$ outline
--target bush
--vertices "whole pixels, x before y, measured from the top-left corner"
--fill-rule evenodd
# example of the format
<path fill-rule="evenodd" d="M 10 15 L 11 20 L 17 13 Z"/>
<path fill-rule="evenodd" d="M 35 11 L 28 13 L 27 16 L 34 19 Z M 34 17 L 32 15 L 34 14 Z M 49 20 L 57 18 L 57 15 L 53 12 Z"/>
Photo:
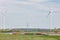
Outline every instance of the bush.
<path fill-rule="evenodd" d="M 24 35 L 34 35 L 34 33 L 24 33 Z"/>
<path fill-rule="evenodd" d="M 36 33 L 36 35 L 42 35 L 42 33 Z"/>

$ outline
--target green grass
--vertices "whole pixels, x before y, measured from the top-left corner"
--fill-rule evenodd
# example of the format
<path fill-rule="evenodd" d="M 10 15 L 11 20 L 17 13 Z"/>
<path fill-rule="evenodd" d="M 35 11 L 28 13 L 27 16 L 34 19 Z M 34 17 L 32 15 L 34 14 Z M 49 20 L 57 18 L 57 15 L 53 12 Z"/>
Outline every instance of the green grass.
<path fill-rule="evenodd" d="M 4 34 L 0 34 L 0 40 L 60 40 L 60 36 L 45 36 L 33 35 L 14 35 Z"/>

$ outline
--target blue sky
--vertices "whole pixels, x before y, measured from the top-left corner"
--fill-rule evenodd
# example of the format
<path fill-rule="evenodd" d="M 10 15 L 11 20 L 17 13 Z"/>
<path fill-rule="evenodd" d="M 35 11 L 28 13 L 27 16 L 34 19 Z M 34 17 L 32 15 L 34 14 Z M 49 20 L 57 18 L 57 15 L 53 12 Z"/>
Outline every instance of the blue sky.
<path fill-rule="evenodd" d="M 27 23 L 29 26 L 28 28 L 56 28 L 54 27 L 59 28 L 60 28 L 60 18 L 59 20 L 60 14 L 60 1 L 58 0 L 0 0 L 0 27 L 3 28 L 27 28 Z M 48 16 L 47 16 L 50 10 L 51 12 L 52 13 Z M 2 27 L 2 25 L 3 25 L 3 26 Z"/>

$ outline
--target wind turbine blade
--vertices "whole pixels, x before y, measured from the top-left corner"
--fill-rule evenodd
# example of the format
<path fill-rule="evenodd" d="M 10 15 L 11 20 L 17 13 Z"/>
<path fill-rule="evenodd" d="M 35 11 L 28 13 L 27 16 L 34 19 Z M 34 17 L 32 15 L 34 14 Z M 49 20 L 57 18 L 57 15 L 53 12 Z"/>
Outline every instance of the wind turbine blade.
<path fill-rule="evenodd" d="M 49 11 L 48 16 L 51 14 L 51 11 Z"/>

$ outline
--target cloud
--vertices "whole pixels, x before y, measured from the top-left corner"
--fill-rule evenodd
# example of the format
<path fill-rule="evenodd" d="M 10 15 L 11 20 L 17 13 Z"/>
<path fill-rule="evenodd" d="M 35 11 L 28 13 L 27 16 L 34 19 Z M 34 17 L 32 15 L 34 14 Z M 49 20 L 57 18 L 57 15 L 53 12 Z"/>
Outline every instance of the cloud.
<path fill-rule="evenodd" d="M 17 1 L 13 3 L 15 4 L 19 5 L 17 4 L 22 5 L 28 5 L 32 6 L 37 9 L 48 10 L 51 8 L 54 10 L 55 10 L 59 11 L 60 9 L 59 10 L 60 6 L 59 3 L 51 2 L 50 2 L 47 0 L 29 0 L 25 1 Z"/>
<path fill-rule="evenodd" d="M 15 0 L 0 0 L 0 3 L 5 3 L 10 1 L 10 2 Z"/>
<path fill-rule="evenodd" d="M 44 2 L 48 0 L 29 0 L 27 1 L 36 2 Z"/>
<path fill-rule="evenodd" d="M 20 26 L 20 24 L 23 24 L 24 25 L 26 24 L 27 21 L 29 21 L 30 24 L 35 25 L 35 24 L 38 24 L 40 26 L 41 23 L 41 26 L 45 26 L 48 25 L 49 26 L 47 23 L 48 19 L 44 17 L 46 16 L 46 14 L 48 14 L 49 11 L 50 11 L 50 8 L 52 8 L 52 10 L 60 13 L 60 3 L 56 3 L 56 2 L 49 2 L 49 0 L 0 0 L 0 11 L 1 11 L 1 9 L 7 9 L 8 10 L 8 14 L 7 13 L 5 13 L 5 16 L 6 16 L 6 24 L 9 24 L 10 25 L 11 24 L 12 27 L 14 25 L 16 24 Z M 25 24 L 22 23 L 25 23 Z M 29 16 L 27 17 L 27 16 Z M 35 22 L 37 22 L 35 23 Z M 36 26 L 38 26 L 36 25 Z M 3 12 L 3 11 L 2 11 Z M 28 17 L 29 17 L 29 18 Z M 17 22 L 17 23 L 16 23 Z M 1 23 L 0 24 L 1 24 Z M 11 23 L 12 23 L 12 24 Z"/>
<path fill-rule="evenodd" d="M 30 7 L 34 7 L 34 8 L 41 9 L 44 7 L 46 9 L 47 7 L 45 6 L 45 4 L 39 4 L 38 2 L 43 2 L 47 0 L 43 0 L 43 1 L 40 0 L 28 0 L 28 1 L 14 1 L 12 4 L 14 4 L 20 6 L 20 5 L 25 5 L 25 6 L 29 5 Z M 37 2 L 37 3 L 36 2 Z M 44 7 L 45 6 L 45 7 Z M 42 7 L 42 8 L 41 7 Z M 46 7 L 46 8 L 45 7 Z"/>
<path fill-rule="evenodd" d="M 4 6 L 9 9 L 11 8 L 14 9 L 12 8 L 18 8 L 16 7 L 20 8 L 18 7 L 22 8 L 21 7 L 25 9 L 27 8 L 27 6 L 29 10 L 31 6 L 32 7 L 34 7 L 31 9 L 35 9 L 45 11 L 49 11 L 51 7 L 53 11 L 60 11 L 60 5 L 59 4 L 54 2 L 50 2 L 47 0 L 24 0 L 26 1 L 22 0 L 18 1 L 19 0 L 0 0 L 1 3 L 0 4 L 2 3 L 4 4 L 0 7 L 3 8 Z M 28 6 L 29 6 L 30 7 L 28 7 Z M 10 7 L 10 8 L 9 8 L 9 7 Z"/>

